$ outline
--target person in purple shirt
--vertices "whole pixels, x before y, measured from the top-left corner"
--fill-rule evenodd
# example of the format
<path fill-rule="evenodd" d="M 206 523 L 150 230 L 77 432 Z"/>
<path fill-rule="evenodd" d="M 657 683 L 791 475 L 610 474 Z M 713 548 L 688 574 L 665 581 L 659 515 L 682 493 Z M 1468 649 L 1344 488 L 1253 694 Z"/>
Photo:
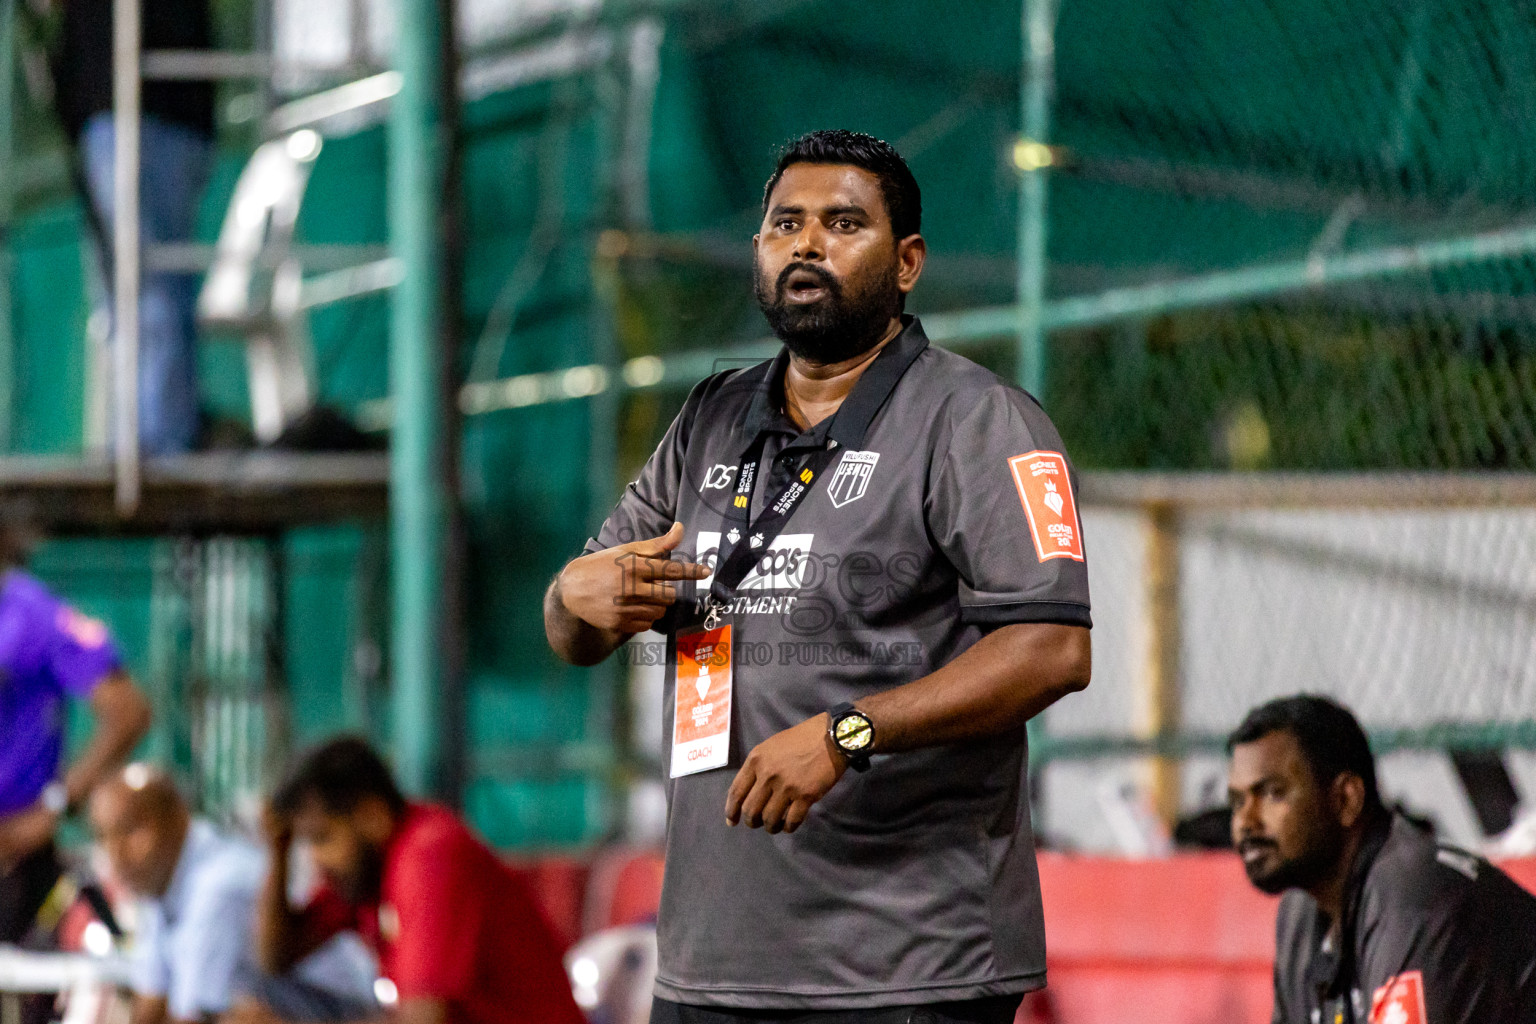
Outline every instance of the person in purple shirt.
<path fill-rule="evenodd" d="M 53 840 L 60 819 L 87 799 L 94 787 L 123 762 L 150 725 L 150 704 L 125 670 L 105 625 L 66 604 L 20 567 L 23 545 L 15 528 L 0 524 L 0 745 L 0 942 L 20 942 L 61 873 Z M 95 722 L 92 737 L 78 758 L 62 771 L 67 703 L 70 698 L 87 702 Z"/>

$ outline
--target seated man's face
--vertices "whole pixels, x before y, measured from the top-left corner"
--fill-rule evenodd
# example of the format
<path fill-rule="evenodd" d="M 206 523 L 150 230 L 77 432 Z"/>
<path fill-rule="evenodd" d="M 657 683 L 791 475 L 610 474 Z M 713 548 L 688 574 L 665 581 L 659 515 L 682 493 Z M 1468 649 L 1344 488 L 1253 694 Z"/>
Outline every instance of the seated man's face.
<path fill-rule="evenodd" d="M 1293 887 L 1307 888 L 1324 878 L 1336 865 L 1343 851 L 1345 832 L 1294 736 L 1283 729 L 1234 747 L 1229 773 L 1232 838 L 1250 881 L 1261 890 L 1274 895 Z"/>
<path fill-rule="evenodd" d="M 106 855 L 118 880 L 138 897 L 156 898 L 164 894 L 174 870 L 178 851 L 168 849 L 169 839 L 162 834 L 164 822 L 158 824 L 130 799 L 115 792 L 98 792 L 89 805 L 89 818 L 97 841 Z"/>
<path fill-rule="evenodd" d="M 370 834 L 378 830 L 369 827 L 370 822 L 358 820 L 369 812 L 363 806 L 349 813 L 332 813 L 315 801 L 310 801 L 293 817 L 294 837 L 306 844 L 317 868 L 332 888 L 353 903 L 375 902 L 379 896 L 383 867 L 383 843 Z"/>

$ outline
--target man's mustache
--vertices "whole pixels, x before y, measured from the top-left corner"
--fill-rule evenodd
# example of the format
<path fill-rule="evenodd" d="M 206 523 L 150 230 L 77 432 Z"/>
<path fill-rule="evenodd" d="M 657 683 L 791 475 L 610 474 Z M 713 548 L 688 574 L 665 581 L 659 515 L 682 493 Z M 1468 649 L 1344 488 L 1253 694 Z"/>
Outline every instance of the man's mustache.
<path fill-rule="evenodd" d="M 789 277 L 796 272 L 803 271 L 815 277 L 821 286 L 827 289 L 829 293 L 837 294 L 838 284 L 836 279 L 822 267 L 802 262 L 796 262 L 787 265 L 778 276 L 776 283 L 776 297 L 783 298 L 786 289 Z"/>

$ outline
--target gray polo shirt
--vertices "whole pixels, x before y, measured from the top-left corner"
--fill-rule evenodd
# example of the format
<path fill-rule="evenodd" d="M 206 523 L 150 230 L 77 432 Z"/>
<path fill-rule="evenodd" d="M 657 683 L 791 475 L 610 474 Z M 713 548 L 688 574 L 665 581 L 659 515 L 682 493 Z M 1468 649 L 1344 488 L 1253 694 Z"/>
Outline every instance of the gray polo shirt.
<path fill-rule="evenodd" d="M 1050 622 L 1090 626 L 1087 577 L 1072 481 L 1060 438 L 1038 403 L 1026 393 L 959 355 L 930 347 L 918 323 L 911 319 L 871 364 L 836 414 L 803 434 L 781 412 L 786 354 L 753 368 L 717 374 L 700 383 L 588 551 L 660 535 L 676 520 L 687 527 L 678 555 L 713 564 L 741 459 L 761 433 L 767 437 L 751 500 L 753 519 L 822 448 L 839 449 L 728 603 L 724 619 L 733 629 L 731 740 L 726 767 L 670 779 L 667 862 L 659 919 L 658 997 L 693 1005 L 830 1009 L 949 1001 L 1039 988 L 1046 974 L 1043 923 L 1027 796 L 1025 733 L 874 758 L 868 773 L 847 772 L 793 835 L 725 825 L 726 793 L 747 752 L 766 738 L 824 710 L 926 676 L 1004 623 Z M 667 633 L 666 743 L 673 735 L 677 635 L 700 629 L 704 580 L 657 625 Z"/>
<path fill-rule="evenodd" d="M 1483 858 L 1441 844 L 1398 815 L 1367 836 L 1346 891 L 1345 942 L 1329 936 L 1332 922 L 1311 897 L 1298 889 L 1287 892 L 1278 912 L 1273 1021 L 1278 1024 L 1526 1024 L 1536 1021 L 1536 899 Z M 1335 944 L 1348 946 L 1342 957 Z"/>

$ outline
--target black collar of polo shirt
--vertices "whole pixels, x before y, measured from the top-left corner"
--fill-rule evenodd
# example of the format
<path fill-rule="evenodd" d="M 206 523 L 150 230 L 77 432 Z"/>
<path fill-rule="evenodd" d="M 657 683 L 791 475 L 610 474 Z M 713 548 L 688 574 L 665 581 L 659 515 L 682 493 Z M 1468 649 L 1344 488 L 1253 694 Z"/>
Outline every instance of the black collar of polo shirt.
<path fill-rule="evenodd" d="M 903 330 L 884 347 L 864 372 L 835 414 L 815 425 L 790 447 L 820 448 L 828 435 L 842 447 L 860 451 L 869 427 L 905 373 L 929 343 L 919 321 L 913 314 L 902 314 Z M 789 361 L 788 348 L 782 348 L 777 356 L 766 365 L 743 421 L 740 455 L 744 455 L 760 434 L 773 426 L 783 402 L 783 384 Z"/>

